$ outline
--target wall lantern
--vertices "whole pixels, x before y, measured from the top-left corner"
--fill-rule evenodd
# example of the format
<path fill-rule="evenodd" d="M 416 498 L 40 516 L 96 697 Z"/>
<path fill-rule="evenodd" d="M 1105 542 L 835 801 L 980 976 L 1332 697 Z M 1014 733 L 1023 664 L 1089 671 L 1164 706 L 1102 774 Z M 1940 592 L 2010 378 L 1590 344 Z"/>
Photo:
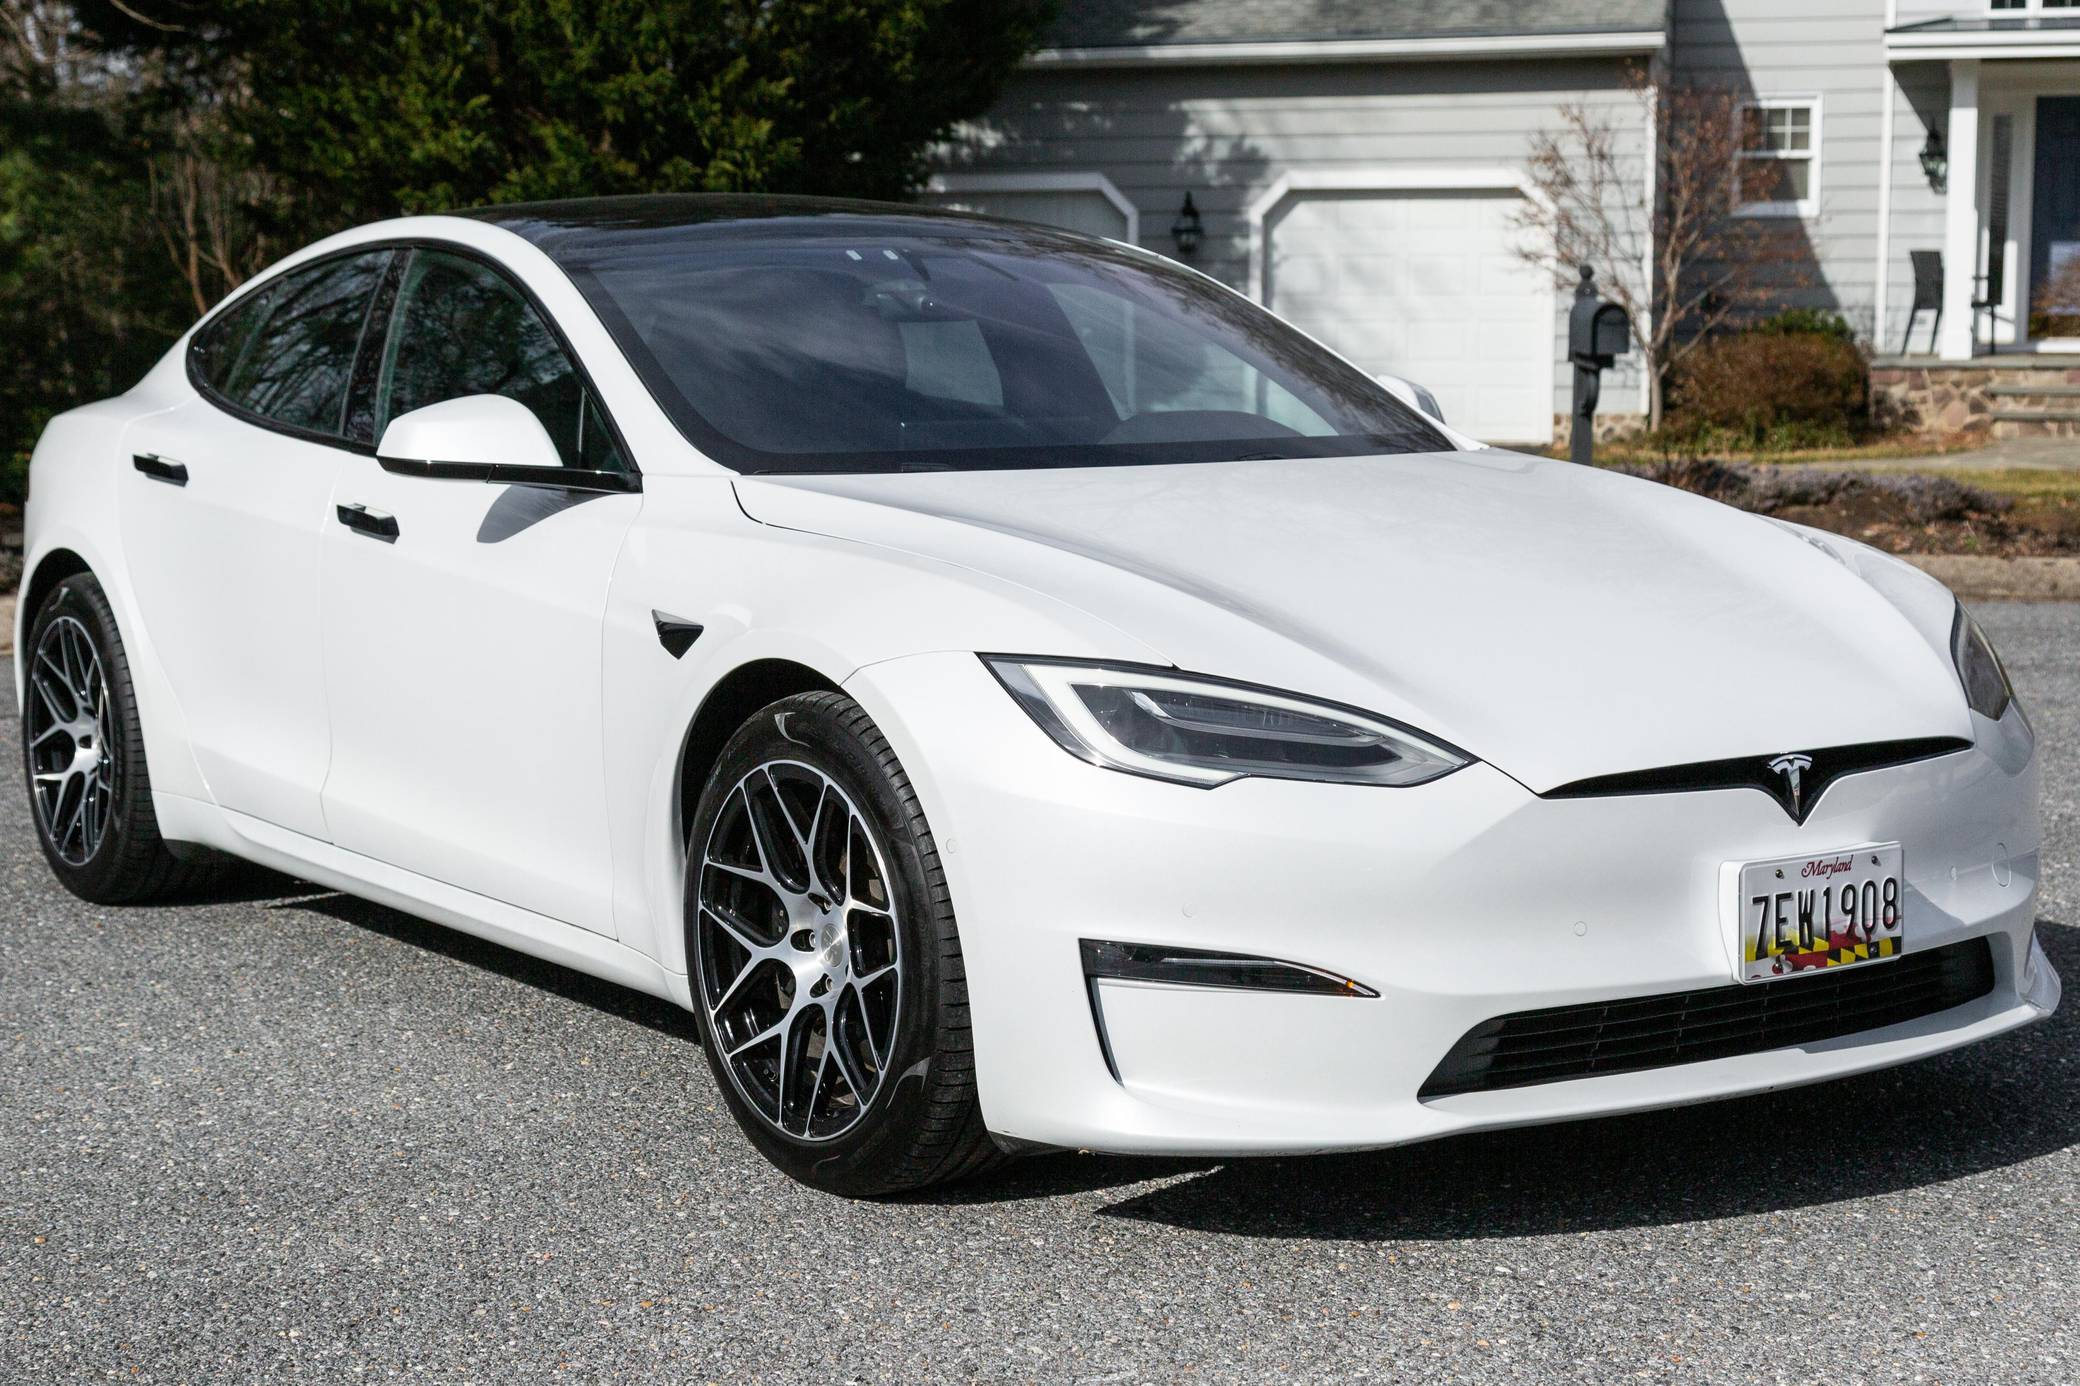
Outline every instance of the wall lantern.
<path fill-rule="evenodd" d="M 1170 232 L 1180 258 L 1189 258 L 1194 255 L 1203 237 L 1203 222 L 1200 213 L 1196 207 L 1191 192 L 1187 191 L 1180 212 L 1170 228 Z"/>
<path fill-rule="evenodd" d="M 1930 128 L 1919 154 L 1920 165 L 1932 189 L 1938 192 L 1946 192 L 1948 166 L 1946 145 L 1943 135 L 1938 129 Z"/>

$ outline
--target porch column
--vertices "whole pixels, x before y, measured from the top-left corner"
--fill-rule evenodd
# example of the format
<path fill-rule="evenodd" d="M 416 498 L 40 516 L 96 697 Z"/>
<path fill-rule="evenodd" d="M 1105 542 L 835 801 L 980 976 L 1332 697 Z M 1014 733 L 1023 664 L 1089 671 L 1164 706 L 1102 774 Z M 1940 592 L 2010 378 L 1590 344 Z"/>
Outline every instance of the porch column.
<path fill-rule="evenodd" d="M 1979 262 L 1978 156 L 1980 63 L 1976 60 L 1954 60 L 1950 63 L 1951 95 L 1946 142 L 1948 162 L 1944 249 L 1944 298 L 1937 354 L 1944 360 L 1968 360 L 1974 355 L 1976 316 L 1973 306 Z"/>

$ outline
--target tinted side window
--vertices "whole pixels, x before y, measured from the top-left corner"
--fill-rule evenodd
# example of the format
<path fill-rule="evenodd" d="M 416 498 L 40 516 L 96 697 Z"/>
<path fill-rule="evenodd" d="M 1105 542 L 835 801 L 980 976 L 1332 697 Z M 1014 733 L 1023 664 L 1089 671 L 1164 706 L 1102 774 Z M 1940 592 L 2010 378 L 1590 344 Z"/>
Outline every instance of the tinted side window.
<path fill-rule="evenodd" d="M 393 419 L 417 409 L 466 395 L 497 394 L 527 404 L 547 430 L 566 466 L 614 471 L 626 468 L 581 377 L 540 315 L 504 276 L 483 263 L 439 251 L 416 251 L 397 296 L 378 391 L 378 432 Z"/>
<path fill-rule="evenodd" d="M 390 255 L 385 251 L 329 262 L 286 275 L 212 326 L 200 346 L 197 365 L 205 380 L 230 402 L 273 421 L 301 429 L 337 436 L 340 432 L 347 391 L 370 300 Z"/>
<path fill-rule="evenodd" d="M 223 393 L 234 370 L 252 341 L 255 330 L 265 319 L 273 285 L 258 290 L 221 314 L 197 334 L 190 347 L 191 361 L 199 377 L 214 391 Z"/>

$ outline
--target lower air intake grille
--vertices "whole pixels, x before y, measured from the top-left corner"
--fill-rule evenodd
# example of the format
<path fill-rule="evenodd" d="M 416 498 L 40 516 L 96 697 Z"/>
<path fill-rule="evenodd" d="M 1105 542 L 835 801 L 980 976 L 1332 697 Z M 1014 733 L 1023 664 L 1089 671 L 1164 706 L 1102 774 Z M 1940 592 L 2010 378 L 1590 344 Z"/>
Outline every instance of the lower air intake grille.
<path fill-rule="evenodd" d="M 1995 984 L 1990 945 L 1983 937 L 1878 963 L 1753 985 L 1733 984 L 1692 991 L 1523 1012 L 1486 1021 L 1459 1040 L 1418 1093 L 1422 1101 L 1462 1093 L 1503 1089 L 1764 1052 L 1874 1030 L 1953 1008 L 1987 995 Z"/>

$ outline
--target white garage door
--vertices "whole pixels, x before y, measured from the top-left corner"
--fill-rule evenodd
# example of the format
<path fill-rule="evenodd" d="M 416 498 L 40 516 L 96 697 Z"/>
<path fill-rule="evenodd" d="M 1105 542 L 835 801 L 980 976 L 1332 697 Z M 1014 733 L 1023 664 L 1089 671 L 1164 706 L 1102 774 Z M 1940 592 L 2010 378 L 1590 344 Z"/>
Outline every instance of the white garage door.
<path fill-rule="evenodd" d="M 1265 295 L 1269 306 L 1370 372 L 1399 374 L 1432 390 L 1451 425 L 1485 442 L 1543 444 L 1553 438 L 1555 327 L 1551 282 L 1512 253 L 1522 234 L 1511 223 L 1523 200 L 1516 193 L 1416 192 L 1299 192 L 1274 209 L 1266 224 Z"/>
<path fill-rule="evenodd" d="M 1119 240 L 1129 240 L 1127 215 L 1100 191 L 1085 189 L 1004 189 L 927 193 L 924 200 L 934 205 L 1046 225 Z"/>

